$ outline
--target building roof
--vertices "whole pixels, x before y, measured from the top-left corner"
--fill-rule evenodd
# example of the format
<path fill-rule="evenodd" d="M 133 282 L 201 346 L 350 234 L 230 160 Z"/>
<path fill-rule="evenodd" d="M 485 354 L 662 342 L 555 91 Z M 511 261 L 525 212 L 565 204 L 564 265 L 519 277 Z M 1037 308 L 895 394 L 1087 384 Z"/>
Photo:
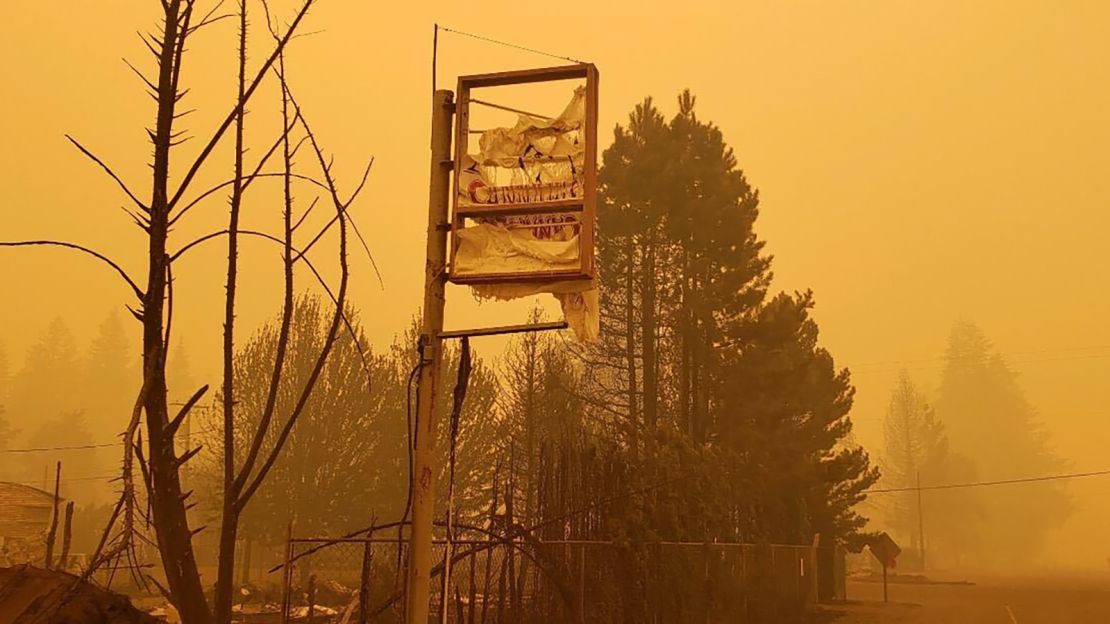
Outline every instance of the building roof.
<path fill-rule="evenodd" d="M 16 504 L 26 506 L 37 506 L 36 504 L 40 502 L 49 507 L 53 507 L 53 493 L 28 485 L 19 483 L 0 481 L 0 506 L 7 504 Z"/>
<path fill-rule="evenodd" d="M 54 498 L 52 493 L 24 484 L 9 482 L 0 482 L 0 537 L 5 539 L 14 538 L 29 543 L 40 543 L 43 535 L 48 531 L 53 513 Z M 59 503 L 63 502 L 60 498 Z"/>

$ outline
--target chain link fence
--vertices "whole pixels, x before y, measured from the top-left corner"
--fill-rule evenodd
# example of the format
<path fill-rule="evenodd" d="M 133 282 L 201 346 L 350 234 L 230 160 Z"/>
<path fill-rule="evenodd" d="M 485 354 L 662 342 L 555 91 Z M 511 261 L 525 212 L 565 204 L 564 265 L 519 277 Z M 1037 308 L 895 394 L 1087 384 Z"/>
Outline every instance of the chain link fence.
<path fill-rule="evenodd" d="M 584 540 L 551 541 L 482 539 L 453 541 L 447 587 L 443 584 L 446 546 L 442 541 L 435 543 L 431 621 L 458 624 L 534 624 L 555 622 L 602 624 L 633 622 L 788 622 L 799 618 L 818 597 L 819 550 L 812 546 L 763 544 L 667 542 L 632 544 Z M 342 539 L 290 539 L 282 573 L 281 620 L 243 617 L 240 621 L 266 621 L 358 624 L 402 622 L 406 544 L 390 538 Z"/>

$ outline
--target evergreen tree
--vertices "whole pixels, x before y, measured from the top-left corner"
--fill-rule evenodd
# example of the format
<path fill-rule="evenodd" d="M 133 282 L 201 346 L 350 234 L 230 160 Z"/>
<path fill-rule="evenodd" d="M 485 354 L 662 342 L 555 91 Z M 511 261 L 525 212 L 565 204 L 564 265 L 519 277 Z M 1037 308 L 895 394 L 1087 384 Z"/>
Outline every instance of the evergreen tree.
<path fill-rule="evenodd" d="M 81 393 L 82 379 L 81 368 L 78 363 L 76 344 L 73 336 L 61 317 L 52 320 L 44 332 L 28 351 L 24 364 L 12 379 L 9 400 L 9 412 L 13 425 L 27 433 L 32 432 L 37 424 L 65 413 L 71 413 L 84 407 Z"/>
<path fill-rule="evenodd" d="M 179 339 L 167 362 L 167 384 L 169 392 L 169 401 L 179 403 L 188 400 L 201 384 L 195 378 L 192 371 L 191 362 L 186 342 Z"/>
<path fill-rule="evenodd" d="M 668 273 L 656 269 L 657 250 L 662 241 L 663 205 L 658 201 L 668 160 L 668 131 L 663 116 L 648 97 L 630 114 L 627 128 L 617 125 L 613 143 L 602 155 L 603 165 L 599 173 L 597 264 L 600 275 L 601 333 L 598 343 L 577 350 L 579 358 L 584 362 L 591 392 L 585 399 L 593 409 L 602 410 L 615 427 L 615 432 L 637 453 L 642 434 L 656 426 L 663 392 L 659 386 L 658 323 L 661 308 L 659 292 L 667 287 Z"/>
<path fill-rule="evenodd" d="M 136 393 L 134 367 L 139 355 L 134 352 L 118 313 L 113 311 L 101 324 L 91 344 L 85 363 L 85 386 L 84 390 L 86 413 L 90 428 L 98 439 L 110 439 L 117 435 L 125 428 L 130 416 Z"/>
<path fill-rule="evenodd" d="M 30 454 L 30 460 L 23 463 L 24 480 L 37 482 L 45 472 L 47 489 L 52 491 L 55 466 L 58 461 L 62 462 L 61 496 L 82 505 L 92 504 L 107 498 L 112 490 L 107 478 L 116 462 L 110 460 L 107 451 L 112 449 L 86 448 L 73 450 L 60 450 Z M 89 445 L 101 442 L 93 437 L 87 419 L 81 410 L 56 415 L 39 421 L 27 437 L 27 445 L 34 448 L 51 448 Z"/>
<path fill-rule="evenodd" d="M 168 401 L 172 412 L 180 408 L 203 385 L 195 379 L 192 373 L 187 343 L 179 338 L 176 346 L 168 352 L 166 371 Z M 181 426 L 180 434 L 176 438 L 178 453 L 184 453 L 196 446 L 194 437 L 201 436 L 201 426 L 206 418 L 211 419 L 213 404 L 209 403 L 197 404 L 189 413 Z M 181 468 L 184 476 L 193 469 L 187 464 Z"/>
<path fill-rule="evenodd" d="M 945 353 L 945 365 L 936 403 L 937 414 L 943 420 L 953 450 L 968 459 L 961 480 L 1018 478 L 1058 473 L 1067 466 L 1054 454 L 1037 412 L 1025 397 L 1017 381 L 1017 376 L 974 322 L 961 321 L 954 324 Z M 977 490 L 981 512 L 964 518 L 966 522 L 977 526 L 978 538 L 972 546 L 982 564 L 1009 565 L 1036 556 L 1043 546 L 1047 534 L 1062 523 L 1069 513 L 1070 505 L 1066 491 L 1058 483 L 1047 482 Z"/>
<path fill-rule="evenodd" d="M 891 488 L 914 488 L 923 477 L 926 483 L 935 483 L 938 475 L 944 473 L 948 450 L 943 428 L 923 395 L 916 387 L 907 372 L 903 370 L 892 393 L 884 422 L 885 450 L 883 464 L 883 486 Z M 922 563 L 925 559 L 925 545 L 921 539 L 920 516 L 923 512 L 919 504 L 919 497 L 917 491 L 908 491 L 891 496 L 889 521 L 892 528 L 916 554 Z"/>
<path fill-rule="evenodd" d="M 707 507 L 686 497 L 698 489 L 690 484 L 644 496 L 641 519 L 645 524 L 702 540 L 708 532 L 724 539 L 756 538 L 809 541 L 815 531 L 832 538 L 856 539 L 864 521 L 853 508 L 878 476 L 863 449 L 841 444 L 852 428 L 848 416 L 854 391 L 847 371 L 835 369 L 831 355 L 817 344 L 817 326 L 808 313 L 814 302 L 810 293 L 767 299 L 771 265 L 754 230 L 760 201 L 718 128 L 697 118 L 694 98 L 688 91 L 679 97 L 679 113 L 667 124 L 650 99 L 635 108 L 626 127 L 617 126 L 613 145 L 603 154 L 598 246 L 602 283 L 603 342 L 578 352 L 583 371 L 582 392 L 587 417 L 618 433 L 616 440 L 633 454 L 634 478 L 648 484 L 695 465 L 706 482 L 727 483 Z M 662 511 L 668 496 L 704 510 L 699 526 L 689 526 Z"/>
<path fill-rule="evenodd" d="M 720 390 L 729 384 L 728 376 L 721 368 L 721 344 L 730 342 L 764 298 L 770 278 L 770 259 L 762 254 L 764 244 L 754 233 L 759 201 L 757 192 L 748 182 L 731 148 L 726 144 L 720 130 L 712 124 L 699 120 L 695 112 L 695 98 L 688 90 L 679 97 L 679 113 L 670 124 L 672 162 L 661 199 L 668 206 L 666 225 L 670 243 L 668 256 L 673 260 L 677 287 L 670 300 L 677 303 L 669 313 L 678 370 L 676 395 L 678 420 L 697 443 L 707 442 L 714 420 L 722 415 L 717 409 Z"/>
<path fill-rule="evenodd" d="M 851 431 L 850 413 L 854 392 L 847 369 L 836 369 L 832 356 L 818 344 L 818 326 L 809 313 L 814 303 L 810 292 L 793 295 L 780 294 L 759 308 L 753 321 L 737 329 L 736 338 L 726 351 L 725 369 L 731 380 L 725 391 L 725 411 L 730 417 L 718 420 L 715 438 L 733 453 L 746 459 L 743 468 L 753 473 L 754 482 L 736 503 L 755 508 L 753 528 L 760 537 L 796 543 L 819 533 L 827 539 L 843 539 L 858 547 L 865 521 L 853 507 L 864 499 L 864 491 L 880 477 L 863 448 L 839 444 Z"/>
<path fill-rule="evenodd" d="M 699 120 L 694 111 L 695 98 L 687 91 L 679 97 L 680 112 L 668 125 L 649 97 L 632 111 L 627 128 L 617 126 L 613 144 L 603 155 L 598 245 L 600 266 L 609 268 L 602 276 L 603 344 L 589 353 L 590 372 L 609 393 L 622 389 L 618 402 L 600 396 L 594 405 L 626 413 L 635 433 L 641 420 L 649 433 L 664 417 L 701 443 L 706 443 L 722 378 L 714 345 L 722 343 L 736 322 L 761 301 L 771 275 L 752 227 L 758 214 L 758 194 L 748 183 L 717 127 Z"/>

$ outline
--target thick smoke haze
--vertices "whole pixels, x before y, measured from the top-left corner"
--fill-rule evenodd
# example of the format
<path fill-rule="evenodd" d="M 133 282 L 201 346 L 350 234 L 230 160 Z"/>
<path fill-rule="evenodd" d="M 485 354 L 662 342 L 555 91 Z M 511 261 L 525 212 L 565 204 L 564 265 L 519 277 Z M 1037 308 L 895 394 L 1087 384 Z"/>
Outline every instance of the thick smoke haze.
<path fill-rule="evenodd" d="M 903 370 L 943 422 L 945 354 L 955 324 L 971 321 L 1010 368 L 1046 447 L 1058 461 L 1038 465 L 992 461 L 975 478 L 987 480 L 1110 469 L 1110 286 L 1110 121 L 1110 4 L 1097 2 L 981 1 L 840 3 L 807 2 L 708 2 L 678 7 L 652 2 L 563 3 L 534 24 L 522 29 L 518 3 L 407 3 L 403 8 L 353 2 L 323 2 L 311 15 L 327 32 L 296 40 L 288 69 L 303 105 L 314 112 L 315 131 L 337 155 L 339 186 L 353 189 L 369 156 L 376 161 L 356 215 L 382 280 L 361 248 L 352 251 L 352 302 L 373 349 L 384 352 L 408 330 L 421 298 L 427 193 L 428 95 L 431 85 L 431 25 L 434 21 L 587 57 L 601 69 L 601 150 L 637 103 L 650 94 L 668 119 L 677 112 L 676 96 L 687 87 L 697 96 L 699 118 L 718 125 L 761 201 L 756 230 L 774 260 L 773 291 L 814 291 L 821 343 L 853 375 L 855 440 L 883 460 L 885 417 Z M 67 133 L 88 146 L 145 195 L 152 103 L 121 58 L 146 58 L 135 28 L 155 22 L 155 3 L 85 2 L 10 2 L 0 23 L 0 119 L 2 188 L 0 239 L 71 239 L 110 253 L 141 276 L 144 240 L 120 207 L 127 198 L 65 139 Z M 76 408 L 64 395 L 96 397 L 82 424 L 93 442 L 112 441 L 119 428 L 98 414 L 131 405 L 111 405 L 95 388 L 116 382 L 96 374 L 95 347 L 116 334 L 137 355 L 139 328 L 122 305 L 130 294 L 102 265 L 56 250 L 0 250 L 0 383 L 12 389 L 42 340 L 68 341 L 80 383 L 53 389 L 48 405 L 12 396 L 0 446 L 68 444 L 73 428 L 49 421 Z M 223 245 L 198 248 L 178 269 L 173 342 L 187 344 L 188 377 L 215 385 L 220 369 Z M 1092 478 L 1062 485 L 1070 512 L 1050 531 L 1038 556 L 1019 562 L 1033 571 L 1058 566 L 1105 570 L 1109 550 L 1110 478 Z M 185 107 L 200 109 L 182 123 L 200 138 L 218 123 L 234 90 L 233 28 L 212 28 L 196 41 Z M 275 249 L 245 242 L 238 314 L 243 338 L 272 317 L 280 304 L 280 265 Z M 441 34 L 438 85 L 451 88 L 456 75 L 537 64 L 531 55 Z M 452 289 L 447 312 L 448 328 L 523 322 L 533 301 L 477 304 L 463 289 Z M 219 200 L 196 208 L 191 220 L 172 235 L 179 245 L 226 222 L 226 210 Z M 259 152 L 281 119 L 260 104 L 247 142 Z M 44 463 L 23 466 L 9 457 L 0 459 L 0 479 L 42 480 Z M 960 499 L 925 498 L 926 523 L 966 510 Z M 73 472 L 114 471 L 114 450 L 72 467 Z M 876 529 L 897 512 L 878 495 L 868 503 Z M 507 342 L 489 338 L 475 347 L 492 360 Z M 975 434 L 985 457 L 1001 454 L 988 436 Z M 246 210 L 244 224 L 274 224 Z M 252 44 L 261 53 L 270 42 L 260 34 Z M 294 4 L 272 2 L 280 15 Z M 257 191 L 277 199 L 275 185 Z M 960 452 L 975 459 L 974 443 Z"/>

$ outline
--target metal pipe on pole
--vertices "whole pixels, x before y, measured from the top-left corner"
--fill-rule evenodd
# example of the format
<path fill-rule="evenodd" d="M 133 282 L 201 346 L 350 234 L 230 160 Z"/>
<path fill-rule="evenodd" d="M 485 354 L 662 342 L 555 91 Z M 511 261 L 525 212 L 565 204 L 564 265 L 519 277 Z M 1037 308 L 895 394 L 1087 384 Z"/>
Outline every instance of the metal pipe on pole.
<path fill-rule="evenodd" d="M 447 249 L 449 188 L 451 175 L 452 115 L 454 111 L 453 93 L 449 90 L 435 90 L 432 101 L 431 156 L 425 275 L 416 416 L 413 435 L 412 510 L 406 583 L 406 623 L 411 624 L 428 624 L 432 560 L 432 533 L 434 510 L 436 463 L 436 411 L 438 380 L 442 359 L 442 335 L 444 319 Z"/>

